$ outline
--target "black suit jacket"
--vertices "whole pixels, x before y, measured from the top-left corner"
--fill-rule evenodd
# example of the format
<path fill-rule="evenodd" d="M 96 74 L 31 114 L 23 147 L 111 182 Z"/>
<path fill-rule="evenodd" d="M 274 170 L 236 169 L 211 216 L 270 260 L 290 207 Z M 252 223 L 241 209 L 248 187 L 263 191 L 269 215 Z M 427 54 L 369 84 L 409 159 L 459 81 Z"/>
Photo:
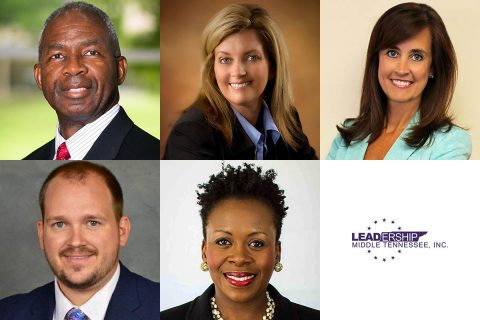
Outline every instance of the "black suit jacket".
<path fill-rule="evenodd" d="M 234 117 L 233 134 L 233 139 L 231 148 L 225 141 L 221 133 L 210 125 L 202 112 L 196 105 L 186 110 L 176 123 L 169 136 L 164 155 L 164 159 L 181 160 L 223 159 L 240 160 L 255 160 L 255 146 L 250 139 L 238 120 Z M 280 138 L 275 147 L 274 154 L 269 155 L 273 159 L 291 159 L 302 160 L 318 159 L 315 154 L 315 150 L 309 145 L 308 138 L 302 133 L 300 140 L 301 145 L 299 150 L 296 151 L 290 147 Z M 301 128 L 300 120 L 297 113 L 296 116 L 297 120 Z"/>
<path fill-rule="evenodd" d="M 160 160 L 160 145 L 159 140 L 144 131 L 133 123 L 122 107 L 119 112 L 100 135 L 86 155 L 83 160 L 109 160 L 113 159 L 128 160 Z M 22 160 L 49 160 L 53 159 L 55 152 L 55 138 L 27 156 Z"/>
<path fill-rule="evenodd" d="M 210 298 L 214 295 L 215 291 L 213 283 L 203 294 L 192 301 L 176 307 L 160 312 L 160 320 L 211 320 L 212 316 L 211 315 Z M 274 320 L 320 320 L 320 311 L 294 303 L 281 295 L 273 286 L 269 284 L 267 289 L 275 303 L 275 309 Z"/>
<path fill-rule="evenodd" d="M 105 320 L 147 320 L 158 319 L 159 315 L 159 283 L 153 282 L 130 271 L 121 264 L 120 276 L 117 284 L 109 303 L 105 317 Z M 26 294 L 19 294 L 0 300 L 0 320 L 52 320 L 55 306 L 55 301 L 54 282 L 51 282 Z"/>

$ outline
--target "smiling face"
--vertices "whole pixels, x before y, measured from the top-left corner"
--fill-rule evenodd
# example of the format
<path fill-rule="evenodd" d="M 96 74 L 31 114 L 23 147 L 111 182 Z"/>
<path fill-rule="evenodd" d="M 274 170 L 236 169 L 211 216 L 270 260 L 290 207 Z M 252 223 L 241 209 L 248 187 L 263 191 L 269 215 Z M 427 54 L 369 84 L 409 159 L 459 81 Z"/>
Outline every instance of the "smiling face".
<path fill-rule="evenodd" d="M 426 86 L 429 78 L 428 77 L 431 70 L 432 57 L 431 48 L 431 34 L 429 29 L 425 28 L 415 36 L 403 42 L 392 48 L 383 49 L 379 53 L 379 60 L 378 77 L 380 85 L 387 97 L 389 107 L 408 104 L 417 108 L 420 105 L 422 93 Z"/>
<path fill-rule="evenodd" d="M 260 108 L 261 102 L 265 88 L 269 79 L 269 64 L 268 57 L 258 36 L 254 30 L 247 30 L 227 36 L 215 49 L 214 54 L 214 71 L 217 84 L 222 94 L 230 103 L 235 108 L 243 114 L 242 109 L 256 110 Z"/>
<path fill-rule="evenodd" d="M 118 223 L 113 210 L 112 196 L 102 177 L 90 172 L 83 181 L 73 180 L 58 176 L 51 180 L 45 193 L 44 204 L 44 220 L 37 222 L 37 230 L 41 248 L 45 253 L 48 262 L 59 282 L 60 288 L 65 288 L 88 290 L 97 290 L 105 285 L 115 272 L 119 257 L 119 249 L 127 243 L 130 229 L 129 219 L 123 215 Z"/>
<path fill-rule="evenodd" d="M 207 262 L 211 277 L 215 285 L 215 298 L 220 305 L 225 301 L 237 303 L 247 303 L 259 299 L 265 299 L 265 292 L 273 271 L 274 264 L 280 260 L 280 243 L 276 241 L 276 231 L 274 223 L 272 210 L 262 202 L 252 199 L 226 199 L 217 204 L 208 216 L 206 228 L 206 238 L 202 244 L 202 259 Z"/>
<path fill-rule="evenodd" d="M 69 121 L 87 123 L 92 122 L 117 103 L 119 99 L 118 87 L 124 80 L 127 68 L 127 63 L 124 57 L 115 57 L 113 46 L 105 26 L 99 18 L 77 10 L 71 10 L 57 17 L 49 24 L 45 30 L 41 41 L 39 63 L 34 66 L 34 76 L 38 86 L 43 92 L 45 97 L 57 114 L 60 123 Z"/>

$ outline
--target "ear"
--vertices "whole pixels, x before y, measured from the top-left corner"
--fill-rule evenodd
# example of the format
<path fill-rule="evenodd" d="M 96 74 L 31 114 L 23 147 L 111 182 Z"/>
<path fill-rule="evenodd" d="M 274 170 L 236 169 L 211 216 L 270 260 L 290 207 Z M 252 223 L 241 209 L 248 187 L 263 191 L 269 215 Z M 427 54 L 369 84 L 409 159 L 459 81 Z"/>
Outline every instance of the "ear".
<path fill-rule="evenodd" d="M 123 215 L 120 219 L 119 224 L 119 232 L 120 246 L 122 247 L 126 245 L 128 241 L 130 233 L 131 227 L 130 221 L 128 217 Z"/>
<path fill-rule="evenodd" d="M 34 67 L 34 76 L 37 86 L 41 91 L 42 89 L 42 85 L 41 72 L 41 68 L 40 64 L 35 64 Z"/>
<path fill-rule="evenodd" d="M 128 63 L 126 58 L 123 56 L 121 56 L 115 59 L 117 59 L 117 85 L 121 85 L 124 81 L 126 77 L 128 67 Z"/>
<path fill-rule="evenodd" d="M 202 240 L 201 253 L 202 251 L 202 261 L 206 261 L 207 260 L 206 255 L 206 244 L 205 240 Z"/>
<path fill-rule="evenodd" d="M 44 245 L 43 236 L 44 238 L 44 227 L 43 220 L 38 220 L 36 224 L 37 228 L 37 233 L 39 241 L 39 243 L 41 250 L 45 250 Z"/>
<path fill-rule="evenodd" d="M 281 261 L 281 241 L 277 241 L 275 251 L 276 251 L 275 260 L 276 263 Z"/>

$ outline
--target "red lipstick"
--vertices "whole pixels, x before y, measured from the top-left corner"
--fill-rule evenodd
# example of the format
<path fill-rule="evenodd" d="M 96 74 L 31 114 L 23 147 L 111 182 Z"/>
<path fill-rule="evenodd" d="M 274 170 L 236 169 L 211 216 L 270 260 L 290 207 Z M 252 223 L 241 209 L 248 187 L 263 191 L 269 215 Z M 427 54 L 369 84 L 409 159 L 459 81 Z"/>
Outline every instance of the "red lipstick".
<path fill-rule="evenodd" d="M 249 285 L 253 282 L 256 275 L 252 273 L 244 272 L 225 272 L 224 275 L 227 281 L 231 284 L 237 287 L 244 287 Z"/>

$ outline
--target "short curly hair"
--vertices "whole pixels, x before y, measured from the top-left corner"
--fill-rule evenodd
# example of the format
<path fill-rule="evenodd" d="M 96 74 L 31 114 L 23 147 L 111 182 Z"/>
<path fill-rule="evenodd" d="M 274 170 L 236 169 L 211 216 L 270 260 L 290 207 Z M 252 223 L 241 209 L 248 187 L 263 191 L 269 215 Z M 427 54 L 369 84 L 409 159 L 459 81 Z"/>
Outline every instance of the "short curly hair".
<path fill-rule="evenodd" d="M 201 206 L 200 214 L 202 221 L 203 237 L 206 238 L 206 228 L 209 215 L 219 202 L 228 199 L 254 199 L 262 202 L 272 209 L 274 222 L 276 230 L 276 240 L 278 241 L 280 237 L 283 220 L 287 213 L 288 207 L 285 206 L 285 198 L 284 193 L 274 181 L 277 175 L 273 169 L 269 169 L 262 174 L 262 168 L 253 164 L 246 163 L 237 167 L 222 164 L 222 171 L 215 175 L 211 175 L 208 182 L 198 185 L 197 196 L 198 201 L 197 204 Z"/>

